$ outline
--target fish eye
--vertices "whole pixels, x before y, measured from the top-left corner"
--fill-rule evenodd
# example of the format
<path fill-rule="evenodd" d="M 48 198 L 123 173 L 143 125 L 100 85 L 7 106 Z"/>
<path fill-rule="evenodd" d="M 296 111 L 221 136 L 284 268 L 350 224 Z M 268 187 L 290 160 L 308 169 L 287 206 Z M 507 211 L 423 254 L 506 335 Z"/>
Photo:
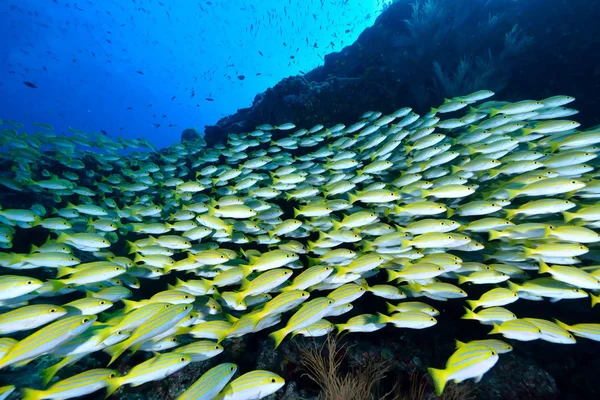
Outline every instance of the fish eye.
<path fill-rule="evenodd" d="M 53 308 L 49 310 L 51 314 L 52 313 L 53 313 L 57 311 L 55 308 Z"/>
<path fill-rule="evenodd" d="M 574 180 L 570 182 L 573 184 L 575 184 L 578 183 Z"/>
<path fill-rule="evenodd" d="M 71 258 L 68 260 L 72 261 L 75 261 L 75 258 Z"/>
<path fill-rule="evenodd" d="M 100 305 L 104 305 L 105 303 L 105 301 L 100 301 L 99 303 Z"/>
<path fill-rule="evenodd" d="M 113 378 L 117 375 L 115 373 L 111 373 L 109 376 L 111 378 Z"/>
<path fill-rule="evenodd" d="M 28 286 L 29 285 L 33 284 L 33 282 L 31 281 L 27 281 Z"/>
<path fill-rule="evenodd" d="M 234 371 L 234 367 L 231 367 L 230 370 L 231 371 L 233 372 Z"/>
<path fill-rule="evenodd" d="M 84 318 L 82 321 L 82 323 L 86 323 L 90 320 L 88 318 Z"/>
<path fill-rule="evenodd" d="M 276 381 L 275 377 L 274 379 L 273 377 L 271 380 L 272 383 L 275 383 Z"/>
<path fill-rule="evenodd" d="M 181 357 L 180 360 L 182 362 L 183 362 L 187 359 L 185 357 Z"/>
<path fill-rule="evenodd" d="M 170 307 L 170 304 L 166 304 L 165 307 L 166 308 Z"/>

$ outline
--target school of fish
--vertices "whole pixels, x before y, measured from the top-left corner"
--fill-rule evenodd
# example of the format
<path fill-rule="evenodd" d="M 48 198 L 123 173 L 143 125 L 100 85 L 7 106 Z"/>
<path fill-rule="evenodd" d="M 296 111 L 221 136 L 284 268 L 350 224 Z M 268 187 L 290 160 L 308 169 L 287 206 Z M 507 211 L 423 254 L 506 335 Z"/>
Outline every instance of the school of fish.
<path fill-rule="evenodd" d="M 38 132 L 27 135 L 22 124 L 2 120 L 0 161 L 10 166 L 0 178 L 4 191 L 35 200 L 30 208 L 8 208 L 0 202 L 0 369 L 17 369 L 44 355 L 57 362 L 42 372 L 45 388 L 19 388 L 25 400 L 74 398 L 105 389 L 107 397 L 124 385 L 135 386 L 165 378 L 188 365 L 218 356 L 231 338 L 268 330 L 275 347 L 297 335 L 317 337 L 333 332 L 372 332 L 391 326 L 400 329 L 425 329 L 437 324 L 436 302 L 464 302 L 466 319 L 490 326 L 491 337 L 465 343 L 459 339 L 444 369 L 428 368 L 439 396 L 448 381 L 480 380 L 512 346 L 497 337 L 518 341 L 542 340 L 558 344 L 574 344 L 579 337 L 600 342 L 600 324 L 596 321 L 552 321 L 514 313 L 505 308 L 516 301 L 540 301 L 541 306 L 551 307 L 550 302 L 587 298 L 592 308 L 600 301 L 600 264 L 594 264 L 594 252 L 600 239 L 600 186 L 596 159 L 600 149 L 600 128 L 581 130 L 578 122 L 568 119 L 578 111 L 564 106 L 576 100 L 569 95 L 515 102 L 489 101 L 495 93 L 484 90 L 447 100 L 422 117 L 406 107 L 392 113 L 366 112 L 353 125 L 299 129 L 292 123 L 258 126 L 254 132 L 228 135 L 227 143 L 208 147 L 202 140 L 174 145 L 158 152 L 147 140 L 118 140 L 73 129 L 66 135 L 55 133 L 51 125 L 35 124 Z M 224 361 L 204 374 L 177 398 L 243 400 L 264 398 L 285 386 L 285 379 L 268 370 L 238 371 L 238 366 Z M 60 370 L 95 352 L 106 352 L 111 359 L 106 368 L 89 370 L 71 377 L 62 376 Z M 13 252 L 13 240 L 34 227 L 45 230 L 48 240 L 31 246 L 30 252 Z M 123 374 L 109 368 L 123 353 L 149 352 L 148 359 Z M 353 306 L 373 295 L 386 300 L 387 312 L 352 315 Z M 479 299 L 467 294 L 475 284 L 488 289 Z M 139 295 L 141 288 L 157 288 L 149 299 Z M 1 400 L 18 388 L 0 387 Z"/>

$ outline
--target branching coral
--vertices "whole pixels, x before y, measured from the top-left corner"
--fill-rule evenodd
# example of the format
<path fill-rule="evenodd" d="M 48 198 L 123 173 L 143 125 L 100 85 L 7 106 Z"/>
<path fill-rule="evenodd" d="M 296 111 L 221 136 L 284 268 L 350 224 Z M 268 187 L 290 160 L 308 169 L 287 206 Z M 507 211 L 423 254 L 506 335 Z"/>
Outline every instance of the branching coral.
<path fill-rule="evenodd" d="M 416 55 L 419 58 L 430 51 L 434 47 L 438 45 L 451 27 L 445 21 L 448 16 L 448 9 L 442 0 L 426 0 L 424 1 L 418 0 L 411 4 L 412 8 L 411 18 L 405 20 L 411 36 L 414 40 Z"/>
<path fill-rule="evenodd" d="M 369 357 L 364 364 L 359 366 L 344 374 L 341 370 L 350 346 L 341 343 L 341 336 L 335 335 L 329 335 L 321 346 L 314 342 L 299 347 L 301 368 L 305 371 L 305 375 L 321 388 L 320 398 L 324 400 L 369 400 L 374 398 L 372 393 L 377 384 L 385 377 L 390 368 L 388 362 Z"/>
<path fill-rule="evenodd" d="M 511 30 L 505 34 L 504 41 L 504 49 L 501 55 L 501 58 L 506 58 L 515 55 L 519 54 L 526 50 L 534 41 L 533 37 L 526 35 L 518 26 L 516 23 Z"/>
<path fill-rule="evenodd" d="M 460 93 L 468 93 L 483 89 L 487 89 L 498 90 L 497 85 L 492 82 L 492 77 L 495 70 L 493 57 L 491 51 L 489 51 L 485 57 L 479 56 L 474 59 L 467 57 L 463 57 L 451 76 L 445 72 L 439 62 L 434 61 L 433 66 L 435 80 L 434 81 L 434 90 L 439 97 L 452 97 Z"/>

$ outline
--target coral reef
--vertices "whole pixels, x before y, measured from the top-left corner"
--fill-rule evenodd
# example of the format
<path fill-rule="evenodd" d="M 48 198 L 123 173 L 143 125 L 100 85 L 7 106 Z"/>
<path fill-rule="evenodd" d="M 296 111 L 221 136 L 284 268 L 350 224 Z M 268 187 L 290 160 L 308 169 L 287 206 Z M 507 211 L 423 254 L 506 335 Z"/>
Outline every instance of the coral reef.
<path fill-rule="evenodd" d="M 414 2 L 400 1 L 390 4 L 371 27 L 362 32 L 356 42 L 338 52 L 327 55 L 323 65 L 301 76 L 288 77 L 255 97 L 252 105 L 220 120 L 215 125 L 205 126 L 205 138 L 208 143 L 224 142 L 228 134 L 251 131 L 264 122 L 275 124 L 292 121 L 298 126 L 308 127 L 318 123 L 350 123 L 365 111 L 372 109 L 387 113 L 409 104 L 421 114 L 427 111 L 426 105 L 438 103 L 443 98 L 482 89 L 493 90 L 505 99 L 539 98 L 549 93 L 567 92 L 582 100 L 586 108 L 580 110 L 590 120 L 580 121 L 589 126 L 600 124 L 600 117 L 595 111 L 599 105 L 598 97 L 585 92 L 586 80 L 598 75 L 591 58 L 583 61 L 580 54 L 592 55 L 600 51 L 600 44 L 593 40 L 592 28 L 576 24 L 577 15 L 572 12 L 579 6 L 585 7 L 591 18 L 600 15 L 600 6 L 581 0 L 569 2 L 553 2 L 550 8 L 541 0 L 522 2 L 510 0 L 485 1 L 473 0 L 419 0 Z M 544 64 L 545 72 L 554 71 L 551 82 L 539 73 L 540 63 Z M 542 21 L 537 14 L 542 6 L 547 14 Z"/>

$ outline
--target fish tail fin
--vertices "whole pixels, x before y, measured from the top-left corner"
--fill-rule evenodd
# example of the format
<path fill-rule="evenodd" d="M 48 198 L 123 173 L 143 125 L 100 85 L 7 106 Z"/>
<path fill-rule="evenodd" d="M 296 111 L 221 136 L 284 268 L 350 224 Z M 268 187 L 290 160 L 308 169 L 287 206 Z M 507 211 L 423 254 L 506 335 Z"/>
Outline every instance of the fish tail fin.
<path fill-rule="evenodd" d="M 567 331 L 571 329 L 572 328 L 568 325 L 555 318 L 554 317 L 554 322 L 560 327 L 563 329 L 567 330 Z"/>
<path fill-rule="evenodd" d="M 339 231 L 341 227 L 341 222 L 334 220 L 332 220 L 333 230 L 335 231 Z"/>
<path fill-rule="evenodd" d="M 488 333 L 489 335 L 494 334 L 502 333 L 500 331 L 500 325 L 499 325 L 494 322 L 493 323 L 493 329 Z"/>
<path fill-rule="evenodd" d="M 61 266 L 57 268 L 57 273 L 56 278 L 60 278 L 73 273 L 74 271 L 75 273 L 75 269 L 69 267 Z"/>
<path fill-rule="evenodd" d="M 287 334 L 287 332 L 284 328 L 270 334 L 269 336 L 274 342 L 274 348 L 276 349 L 281 343 L 284 339 Z"/>
<path fill-rule="evenodd" d="M 354 195 L 350 193 L 348 194 L 350 203 L 353 204 L 357 201 L 358 201 L 358 196 L 356 195 Z"/>
<path fill-rule="evenodd" d="M 458 275 L 458 284 L 461 285 L 467 282 L 468 282 L 468 277 L 463 275 Z"/>
<path fill-rule="evenodd" d="M 126 241 L 127 245 L 129 248 L 129 253 L 127 254 L 132 254 L 137 252 L 139 249 L 139 247 L 134 243 L 130 241 Z"/>
<path fill-rule="evenodd" d="M 564 211 L 566 212 L 562 212 L 562 214 L 564 218 L 565 222 L 569 222 L 575 218 L 575 213 L 571 213 Z"/>
<path fill-rule="evenodd" d="M 377 319 L 379 323 L 386 323 L 390 322 L 390 317 L 384 314 L 378 312 L 376 315 L 377 315 Z"/>
<path fill-rule="evenodd" d="M 460 341 L 456 339 L 455 340 L 455 344 L 457 349 L 464 346 L 465 344 L 465 343 Z"/>
<path fill-rule="evenodd" d="M 447 218 L 451 218 L 454 214 L 454 210 L 448 207 L 447 206 L 446 215 L 447 213 Z"/>
<path fill-rule="evenodd" d="M 592 293 L 590 293 L 591 302 L 591 306 L 592 308 L 597 304 L 600 302 L 600 296 L 597 296 Z"/>
<path fill-rule="evenodd" d="M 56 243 L 63 243 L 69 239 L 69 237 L 66 233 L 62 232 L 60 232 L 56 240 Z"/>
<path fill-rule="evenodd" d="M 56 292 L 65 286 L 65 285 L 62 281 L 54 279 L 50 279 L 46 281 L 51 284 L 53 293 L 54 292 Z"/>
<path fill-rule="evenodd" d="M 345 324 L 336 324 L 334 325 L 338 332 L 338 334 L 342 333 L 345 329 Z"/>
<path fill-rule="evenodd" d="M 396 279 L 397 278 L 397 274 L 396 271 L 390 270 L 388 268 L 387 273 L 387 282 L 390 282 Z"/>
<path fill-rule="evenodd" d="M 512 200 L 514 198 L 518 196 L 519 192 L 518 190 L 505 189 L 508 195 L 508 200 Z"/>
<path fill-rule="evenodd" d="M 127 345 L 123 343 L 119 343 L 106 349 L 109 350 L 110 348 L 111 354 L 111 359 L 108 364 L 107 366 L 109 366 L 115 361 L 124 353 L 127 348 Z"/>
<path fill-rule="evenodd" d="M 25 388 L 21 390 L 22 399 L 25 400 L 38 400 L 42 398 L 44 394 L 44 392 L 43 391 L 29 388 Z"/>
<path fill-rule="evenodd" d="M 546 273 L 550 273 L 551 271 L 549 267 L 544 261 L 540 259 L 539 262 L 539 267 L 538 272 L 539 274 Z"/>
<path fill-rule="evenodd" d="M 550 144 L 551 153 L 553 153 L 557 151 L 561 144 L 562 143 L 555 142 Z"/>
<path fill-rule="evenodd" d="M 432 378 L 437 396 L 441 396 L 444 390 L 445 386 L 447 382 L 447 374 L 445 370 L 432 368 L 428 368 L 429 373 Z"/>
<path fill-rule="evenodd" d="M 489 233 L 489 241 L 496 240 L 500 238 L 500 232 L 495 230 L 490 230 Z"/>
<path fill-rule="evenodd" d="M 516 209 L 504 209 L 504 210 L 506 213 L 506 219 L 509 220 L 513 219 L 517 214 L 518 210 Z"/>
<path fill-rule="evenodd" d="M 522 132 L 524 136 L 526 136 L 533 132 L 536 129 L 532 128 L 522 128 Z"/>
<path fill-rule="evenodd" d="M 433 107 L 431 107 L 430 110 L 430 114 L 431 114 L 435 115 L 438 111 L 438 109 Z"/>
<path fill-rule="evenodd" d="M 508 288 L 515 293 L 520 289 L 520 286 L 513 282 L 509 281 L 507 281 Z"/>
<path fill-rule="evenodd" d="M 471 310 L 475 310 L 478 306 L 478 302 L 474 300 L 466 300 L 467 303 L 471 309 Z"/>
<path fill-rule="evenodd" d="M 490 117 L 492 117 L 498 114 L 499 113 L 499 109 L 495 108 L 490 108 L 490 114 L 489 112 Z"/>
<path fill-rule="evenodd" d="M 109 397 L 121 386 L 121 382 L 119 378 L 114 378 L 112 379 L 108 379 L 106 382 L 106 393 L 105 398 Z"/>
<path fill-rule="evenodd" d="M 126 314 L 133 310 L 137 307 L 138 303 L 134 301 L 125 299 L 120 300 L 122 301 L 124 305 L 124 309 L 123 310 Z"/>
<path fill-rule="evenodd" d="M 47 385 L 61 368 L 63 365 L 62 361 L 61 361 L 41 371 L 40 375 L 43 377 L 42 381 L 44 385 Z"/>
<path fill-rule="evenodd" d="M 228 235 L 228 236 L 232 236 L 233 235 L 233 231 L 234 225 L 232 224 L 225 226 L 225 230 Z"/>
<path fill-rule="evenodd" d="M 242 265 L 238 267 L 242 270 L 243 274 L 243 277 L 244 279 L 249 276 L 252 272 L 252 266 L 250 265 Z"/>
<path fill-rule="evenodd" d="M 297 208 L 293 208 L 294 218 L 298 218 L 297 217 L 300 213 L 300 212 Z"/>
<path fill-rule="evenodd" d="M 466 307 L 464 307 L 465 313 L 461 318 L 462 319 L 467 319 L 472 320 L 476 319 L 476 314 L 470 309 Z"/>
<path fill-rule="evenodd" d="M 396 307 L 392 304 L 388 302 L 386 302 L 386 309 L 388 313 L 392 313 L 394 312 Z"/>

